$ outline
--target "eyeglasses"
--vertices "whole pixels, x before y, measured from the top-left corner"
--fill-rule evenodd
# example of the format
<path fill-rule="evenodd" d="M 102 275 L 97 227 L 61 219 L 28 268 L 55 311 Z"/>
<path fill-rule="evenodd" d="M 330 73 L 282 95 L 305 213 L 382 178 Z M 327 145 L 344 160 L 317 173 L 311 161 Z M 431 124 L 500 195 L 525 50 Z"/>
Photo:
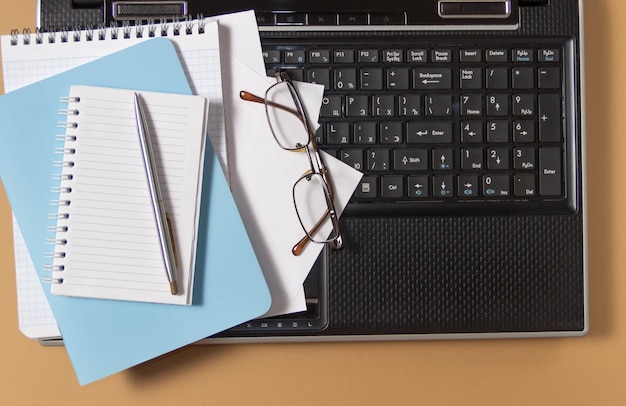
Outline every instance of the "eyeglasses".
<path fill-rule="evenodd" d="M 286 151 L 306 153 L 310 168 L 295 181 L 292 190 L 293 202 L 298 219 L 306 235 L 291 249 L 294 255 L 300 255 L 309 242 L 322 243 L 329 243 L 332 250 L 340 250 L 343 245 L 337 214 L 333 201 L 334 194 L 331 179 L 328 171 L 323 161 L 301 99 L 289 76 L 285 71 L 276 73 L 277 83 L 268 88 L 264 98 L 255 95 L 246 91 L 240 91 L 240 98 L 244 100 L 264 104 L 269 127 L 278 146 Z M 332 230 L 328 230 L 328 223 L 330 223 Z"/>

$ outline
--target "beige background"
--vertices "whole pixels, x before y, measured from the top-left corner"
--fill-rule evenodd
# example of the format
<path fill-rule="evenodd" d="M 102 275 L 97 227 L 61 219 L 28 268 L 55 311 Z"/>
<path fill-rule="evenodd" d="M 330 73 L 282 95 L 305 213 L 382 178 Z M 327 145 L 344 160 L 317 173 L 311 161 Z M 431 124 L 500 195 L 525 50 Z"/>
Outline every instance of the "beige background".
<path fill-rule="evenodd" d="M 626 219 L 626 67 L 626 3 L 622 0 L 588 0 L 585 7 L 587 95 L 590 286 L 590 333 L 584 338 L 409 342 L 298 344 L 218 345 L 187 348 L 87 386 L 79 388 L 64 348 L 45 348 L 23 337 L 18 330 L 10 212 L 4 191 L 0 189 L 0 404 L 62 404 L 243 404 L 362 404 L 493 405 L 565 404 L 576 405 L 626 405 Z M 35 0 L 12 1 L 2 0 L 0 7 L 0 34 L 8 34 L 11 28 L 35 27 Z"/>

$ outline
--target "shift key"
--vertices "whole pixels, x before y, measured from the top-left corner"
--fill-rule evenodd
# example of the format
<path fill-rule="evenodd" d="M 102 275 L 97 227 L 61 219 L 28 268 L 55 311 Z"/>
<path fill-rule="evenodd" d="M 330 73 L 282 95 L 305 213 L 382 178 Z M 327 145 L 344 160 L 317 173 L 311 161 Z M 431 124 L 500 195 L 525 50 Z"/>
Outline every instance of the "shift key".
<path fill-rule="evenodd" d="M 561 196 L 563 187 L 562 162 L 561 150 L 557 147 L 545 147 L 539 149 L 539 167 L 540 171 L 539 176 L 539 180 L 540 196 Z"/>

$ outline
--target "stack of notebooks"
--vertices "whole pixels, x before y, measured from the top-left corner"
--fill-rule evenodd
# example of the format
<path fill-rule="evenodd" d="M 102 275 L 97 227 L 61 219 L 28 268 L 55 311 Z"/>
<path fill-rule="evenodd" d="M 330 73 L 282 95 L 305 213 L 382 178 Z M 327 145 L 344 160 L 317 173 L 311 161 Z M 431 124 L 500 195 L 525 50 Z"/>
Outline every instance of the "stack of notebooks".
<path fill-rule="evenodd" d="M 2 37 L 3 70 L 6 95 L 0 96 L 0 174 L 14 214 L 15 223 L 39 280 L 50 282 L 43 289 L 81 384 L 86 384 L 265 314 L 271 305 L 270 293 L 229 187 L 220 56 L 219 21 L 199 20 L 155 26 L 128 27 L 103 32 L 77 31 L 72 39 L 60 34 L 18 34 Z M 163 262 L 133 105 L 134 94 L 140 94 L 145 104 L 163 198 L 176 248 L 179 294 L 171 294 Z M 224 17 L 225 21 L 252 23 L 256 27 L 252 11 Z M 155 29 L 168 31 L 155 36 Z"/>

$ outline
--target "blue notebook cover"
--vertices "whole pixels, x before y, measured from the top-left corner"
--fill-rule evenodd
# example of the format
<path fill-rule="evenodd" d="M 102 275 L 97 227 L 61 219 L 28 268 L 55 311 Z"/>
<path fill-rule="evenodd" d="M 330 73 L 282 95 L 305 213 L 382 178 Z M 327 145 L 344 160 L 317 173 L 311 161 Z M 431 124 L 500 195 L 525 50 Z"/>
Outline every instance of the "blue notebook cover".
<path fill-rule="evenodd" d="M 268 310 L 271 300 L 266 284 L 222 170 L 209 141 L 207 139 L 193 302 L 192 306 L 182 306 L 68 297 L 51 295 L 49 285 L 44 285 L 44 290 L 57 321 L 80 384 L 86 384 L 161 355 L 259 316 Z M 57 128 L 60 97 L 67 96 L 71 85 L 88 85 L 185 94 L 192 94 L 173 44 L 165 38 L 155 38 L 15 91 L 0 97 L 0 175 L 13 210 L 40 278 L 44 277 L 45 252 L 52 248 L 46 245 L 47 227 L 51 222 L 47 215 L 55 210 L 50 204 L 50 190 L 55 184 L 51 176 L 59 170 L 52 163 L 60 157 L 53 152 L 58 144 L 54 137 L 64 131 Z"/>

